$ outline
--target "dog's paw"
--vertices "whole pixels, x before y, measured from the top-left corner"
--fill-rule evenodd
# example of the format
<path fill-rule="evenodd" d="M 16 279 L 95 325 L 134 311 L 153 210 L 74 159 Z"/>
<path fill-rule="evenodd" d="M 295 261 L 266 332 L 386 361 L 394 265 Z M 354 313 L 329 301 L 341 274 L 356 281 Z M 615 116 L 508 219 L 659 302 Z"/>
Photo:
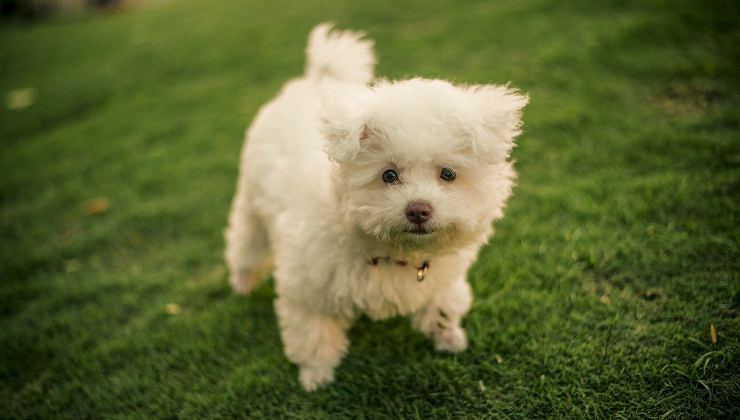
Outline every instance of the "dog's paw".
<path fill-rule="evenodd" d="M 433 339 L 436 351 L 443 352 L 455 353 L 463 351 L 467 348 L 467 340 L 465 332 L 460 326 L 454 326 L 450 327 L 438 329 L 433 335 Z"/>
<path fill-rule="evenodd" d="M 311 392 L 326 384 L 331 383 L 334 379 L 334 368 L 328 368 L 312 366 L 300 366 L 299 379 L 301 384 L 306 391 Z"/>
<path fill-rule="evenodd" d="M 247 270 L 240 270 L 234 271 L 230 274 L 229 282 L 234 292 L 241 295 L 248 295 L 254 289 L 257 284 L 257 275 L 253 271 Z"/>

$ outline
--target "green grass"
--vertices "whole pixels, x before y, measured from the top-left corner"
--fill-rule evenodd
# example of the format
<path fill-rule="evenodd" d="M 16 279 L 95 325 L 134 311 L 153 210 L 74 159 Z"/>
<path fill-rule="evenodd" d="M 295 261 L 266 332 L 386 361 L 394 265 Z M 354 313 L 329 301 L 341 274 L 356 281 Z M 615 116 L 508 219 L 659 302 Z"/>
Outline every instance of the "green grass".
<path fill-rule="evenodd" d="M 0 28 L 0 94 L 28 86 L 36 90 L 35 104 L 23 111 L 0 110 L 0 325 L 0 417 L 232 417 L 496 417 L 737 418 L 740 414 L 740 232 L 738 197 L 740 174 L 740 14 L 736 1 L 561 2 L 552 0 L 479 2 L 431 1 L 274 2 L 184 1 L 158 3 L 123 13 L 24 23 L 5 21 Z M 352 346 L 332 386 L 310 395 L 298 388 L 296 368 L 283 357 L 273 308 L 274 288 L 269 282 L 247 299 L 230 293 L 222 260 L 222 232 L 234 186 L 243 131 L 256 111 L 286 79 L 301 73 L 306 35 L 313 25 L 324 20 L 367 31 L 377 42 L 380 75 L 393 78 L 419 75 L 482 83 L 511 83 L 530 94 L 524 133 L 514 154 L 520 176 L 506 215 L 469 275 L 477 299 L 465 323 L 470 339 L 470 350 L 455 356 L 441 355 L 403 319 L 358 322 L 350 332 Z M 84 204 L 97 196 L 109 199 L 109 211 L 87 217 Z M 182 307 L 176 316 L 164 310 L 170 302 Z M 710 323 L 717 327 L 717 343 L 710 339 Z"/>

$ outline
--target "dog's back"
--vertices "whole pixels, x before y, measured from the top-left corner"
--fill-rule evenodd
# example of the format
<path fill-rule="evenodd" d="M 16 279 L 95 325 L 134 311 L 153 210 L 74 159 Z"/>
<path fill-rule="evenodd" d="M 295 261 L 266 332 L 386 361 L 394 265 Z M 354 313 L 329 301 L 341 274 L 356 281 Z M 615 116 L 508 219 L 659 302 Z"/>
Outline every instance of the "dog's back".
<path fill-rule="evenodd" d="M 241 156 L 239 179 L 226 233 L 227 244 L 226 258 L 233 274 L 231 281 L 235 289 L 247 292 L 254 286 L 257 278 L 254 267 L 263 266 L 269 258 L 270 246 L 269 241 L 270 231 L 277 223 L 277 218 L 293 211 L 307 212 L 322 211 L 321 206 L 330 205 L 331 195 L 328 183 L 313 181 L 328 178 L 331 165 L 324 150 L 324 142 L 318 130 L 321 89 L 330 89 L 331 84 L 364 85 L 372 80 L 375 61 L 371 40 L 362 39 L 363 34 L 349 31 L 334 31 L 329 23 L 324 23 L 315 27 L 310 34 L 306 51 L 306 66 L 304 75 L 285 84 L 279 94 L 259 110 L 247 132 L 245 144 Z M 245 276 L 250 278 L 249 285 L 240 288 L 236 283 L 244 283 Z M 306 208 L 304 203 L 316 203 L 316 209 Z"/>
<path fill-rule="evenodd" d="M 372 50 L 372 41 L 362 39 L 362 34 L 349 31 L 332 31 L 331 25 L 325 23 L 317 26 L 311 32 L 306 50 L 306 69 L 303 77 L 288 82 L 277 96 L 259 111 L 247 133 L 246 145 L 242 157 L 242 167 L 249 181 L 245 188 L 260 188 L 259 193 L 249 195 L 257 200 L 266 195 L 273 206 L 277 203 L 283 203 L 283 209 L 274 208 L 267 217 L 271 217 L 294 204 L 297 198 L 303 194 L 320 195 L 326 194 L 326 184 L 311 182 L 312 179 L 325 179 L 324 175 L 328 170 L 329 163 L 324 152 L 324 142 L 318 131 L 318 117 L 321 89 L 330 89 L 330 84 L 366 84 L 372 79 L 375 60 Z"/>

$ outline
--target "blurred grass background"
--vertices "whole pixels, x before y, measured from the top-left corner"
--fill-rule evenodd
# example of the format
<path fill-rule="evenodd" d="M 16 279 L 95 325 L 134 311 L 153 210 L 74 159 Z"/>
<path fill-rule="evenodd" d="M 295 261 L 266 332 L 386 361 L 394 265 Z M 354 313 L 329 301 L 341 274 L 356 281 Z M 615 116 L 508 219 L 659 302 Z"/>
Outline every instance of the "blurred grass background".
<path fill-rule="evenodd" d="M 154 2 L 120 12 L 26 21 L 6 19 L 0 24 L 0 91 L 7 99 L 0 113 L 0 323 L 0 416 L 5 417 L 381 417 L 496 417 L 737 418 L 740 414 L 740 288 L 738 238 L 740 12 L 733 1 L 417 1 L 178 1 Z M 363 319 L 351 330 L 351 348 L 332 386 L 310 395 L 299 389 L 295 368 L 283 357 L 272 305 L 274 290 L 270 282 L 248 298 L 233 296 L 226 283 L 221 236 L 234 186 L 243 132 L 254 113 L 289 78 L 302 73 L 304 44 L 310 27 L 323 20 L 366 31 L 376 42 L 381 77 L 425 76 L 471 83 L 511 83 L 531 95 L 523 135 L 514 154 L 520 179 L 506 215 L 469 276 L 477 299 L 465 323 L 471 342 L 468 352 L 454 356 L 440 355 L 402 319 L 374 323 Z"/>

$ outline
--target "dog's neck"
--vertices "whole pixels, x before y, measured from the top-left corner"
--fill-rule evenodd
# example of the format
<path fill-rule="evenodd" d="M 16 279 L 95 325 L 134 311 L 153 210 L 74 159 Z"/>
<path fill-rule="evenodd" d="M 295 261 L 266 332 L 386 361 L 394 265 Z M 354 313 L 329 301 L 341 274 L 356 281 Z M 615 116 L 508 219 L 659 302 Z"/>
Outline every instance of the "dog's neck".
<path fill-rule="evenodd" d="M 362 239 L 363 249 L 363 253 L 366 259 L 374 265 L 385 263 L 391 263 L 400 266 L 410 266 L 419 267 L 430 261 L 435 257 L 434 253 L 421 249 L 405 248 L 401 247 L 396 244 L 379 240 L 364 232 L 357 228 L 355 233 Z"/>
<path fill-rule="evenodd" d="M 366 248 L 365 250 L 366 254 L 365 258 L 368 265 L 372 267 L 385 266 L 394 266 L 404 270 L 410 270 L 409 275 L 414 275 L 418 282 L 422 282 L 431 265 L 432 254 L 419 250 L 400 249 L 396 246 L 379 240 L 362 233 L 365 238 Z"/>

